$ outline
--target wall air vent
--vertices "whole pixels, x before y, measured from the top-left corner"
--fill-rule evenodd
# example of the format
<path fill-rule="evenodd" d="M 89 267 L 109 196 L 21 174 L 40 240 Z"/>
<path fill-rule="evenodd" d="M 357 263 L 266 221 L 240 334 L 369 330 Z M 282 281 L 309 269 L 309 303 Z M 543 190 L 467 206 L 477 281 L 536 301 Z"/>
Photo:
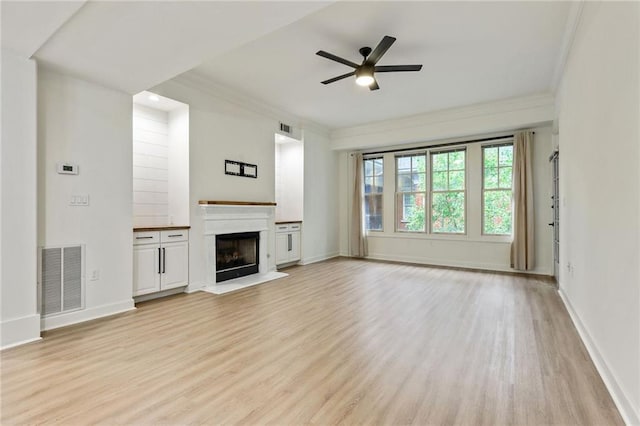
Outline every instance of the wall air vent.
<path fill-rule="evenodd" d="M 281 131 L 288 134 L 292 134 L 292 129 L 290 125 L 280 122 L 280 131 Z"/>
<path fill-rule="evenodd" d="M 41 294 L 41 312 L 43 317 L 67 312 L 84 308 L 84 273 L 83 256 L 84 248 L 81 244 L 76 246 L 52 247 L 42 248 L 40 254 L 39 282 Z"/>

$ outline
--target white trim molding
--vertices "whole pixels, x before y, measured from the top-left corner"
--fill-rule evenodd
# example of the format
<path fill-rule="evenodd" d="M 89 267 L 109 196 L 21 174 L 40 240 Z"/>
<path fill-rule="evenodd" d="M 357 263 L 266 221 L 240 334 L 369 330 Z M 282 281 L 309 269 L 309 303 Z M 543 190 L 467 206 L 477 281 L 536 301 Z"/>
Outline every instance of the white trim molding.
<path fill-rule="evenodd" d="M 509 131 L 534 127 L 551 123 L 555 117 L 555 99 L 552 93 L 543 93 L 533 95 L 508 99 L 437 111 L 396 119 L 381 121 L 369 124 L 335 130 L 331 134 L 331 148 L 335 150 L 353 150 L 432 141 Z"/>
<path fill-rule="evenodd" d="M 627 396 L 612 373 L 587 329 L 574 309 L 569 299 L 560 286 L 559 293 L 561 299 L 566 308 L 573 323 L 595 366 L 611 396 L 623 419 L 627 425 L 640 425 L 640 414 L 636 411 L 632 402 Z"/>
<path fill-rule="evenodd" d="M 315 256 L 306 258 L 304 258 L 297 264 L 302 265 L 307 265 L 320 262 L 334 258 L 338 257 L 341 255 L 339 253 L 335 252 L 336 253 L 332 253 Z"/>
<path fill-rule="evenodd" d="M 28 316 L 6 320 L 0 324 L 1 334 L 1 339 L 0 350 L 2 350 L 39 340 L 41 339 L 40 334 L 40 320 L 41 318 L 39 314 L 35 314 Z"/>
<path fill-rule="evenodd" d="M 62 314 L 54 315 L 42 318 L 42 330 L 49 330 L 65 326 L 79 323 L 117 314 L 129 311 L 136 310 L 133 299 L 128 299 L 123 301 L 94 307 Z"/>
<path fill-rule="evenodd" d="M 571 1 L 569 12 L 565 26 L 565 30 L 560 50 L 552 78 L 551 87 L 554 92 L 556 91 L 561 81 L 574 40 L 576 32 L 579 26 L 584 6 L 584 0 Z"/>

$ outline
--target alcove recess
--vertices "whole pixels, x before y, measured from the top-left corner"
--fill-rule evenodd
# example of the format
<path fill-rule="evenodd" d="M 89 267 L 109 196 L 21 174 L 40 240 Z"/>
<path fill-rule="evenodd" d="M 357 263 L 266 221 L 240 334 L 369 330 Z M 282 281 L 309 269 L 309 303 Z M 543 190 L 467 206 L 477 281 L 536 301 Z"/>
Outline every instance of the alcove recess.
<path fill-rule="evenodd" d="M 303 220 L 304 175 L 304 145 L 302 140 L 295 139 L 291 137 L 276 133 L 275 136 L 275 186 L 276 184 L 275 192 L 276 202 L 275 219 L 276 223 L 289 222 L 299 222 Z"/>
<path fill-rule="evenodd" d="M 189 226 L 189 105 L 150 92 L 144 91 L 133 97 L 133 213 L 134 227 Z"/>

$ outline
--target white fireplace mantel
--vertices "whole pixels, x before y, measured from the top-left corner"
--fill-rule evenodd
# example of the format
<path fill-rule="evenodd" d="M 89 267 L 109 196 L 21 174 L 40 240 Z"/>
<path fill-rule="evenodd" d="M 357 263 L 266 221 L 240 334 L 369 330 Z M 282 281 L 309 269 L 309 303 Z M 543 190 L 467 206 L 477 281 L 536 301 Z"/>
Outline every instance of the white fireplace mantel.
<path fill-rule="evenodd" d="M 265 274 L 276 270 L 275 261 L 275 227 L 274 223 L 275 203 L 248 203 L 220 204 L 224 202 L 199 202 L 204 222 L 204 232 L 206 263 L 206 286 L 216 286 L 216 235 L 235 233 L 254 232 L 260 232 L 259 251 L 259 274 Z"/>

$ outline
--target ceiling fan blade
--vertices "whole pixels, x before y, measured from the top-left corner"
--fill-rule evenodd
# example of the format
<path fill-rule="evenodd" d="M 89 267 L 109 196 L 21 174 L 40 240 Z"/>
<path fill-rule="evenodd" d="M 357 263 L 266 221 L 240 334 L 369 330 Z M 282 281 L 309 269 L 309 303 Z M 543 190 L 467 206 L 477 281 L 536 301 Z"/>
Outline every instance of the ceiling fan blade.
<path fill-rule="evenodd" d="M 389 36 L 384 36 L 383 38 L 370 55 L 367 57 L 366 62 L 371 65 L 375 65 L 381 58 L 396 40 L 396 38 Z"/>
<path fill-rule="evenodd" d="M 398 72 L 419 71 L 422 69 L 422 65 L 389 65 L 387 66 L 375 66 L 375 72 Z"/>
<path fill-rule="evenodd" d="M 380 89 L 379 85 L 378 84 L 377 80 L 373 80 L 375 81 L 369 86 L 370 91 L 372 91 Z"/>
<path fill-rule="evenodd" d="M 329 84 L 340 80 L 351 76 L 355 75 L 355 71 L 348 73 L 320 82 L 323 84 Z"/>
<path fill-rule="evenodd" d="M 318 55 L 326 58 L 343 64 L 349 66 L 353 68 L 358 68 L 360 65 L 354 63 L 348 60 L 339 57 L 330 53 L 321 50 L 315 53 Z"/>

